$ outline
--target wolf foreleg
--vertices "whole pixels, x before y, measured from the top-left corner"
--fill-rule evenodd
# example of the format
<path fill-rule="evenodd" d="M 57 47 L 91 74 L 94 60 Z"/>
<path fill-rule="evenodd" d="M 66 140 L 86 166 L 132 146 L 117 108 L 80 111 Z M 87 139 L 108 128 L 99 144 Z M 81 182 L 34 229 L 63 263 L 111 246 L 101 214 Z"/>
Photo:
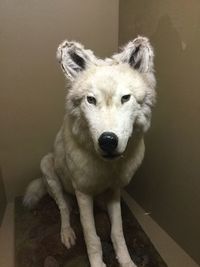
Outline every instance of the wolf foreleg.
<path fill-rule="evenodd" d="M 108 207 L 108 211 L 111 223 L 111 237 L 115 251 L 116 255 L 121 267 L 136 267 L 136 266 L 131 259 L 126 244 L 123 232 L 122 221 L 121 213 L 120 194 L 120 189 L 117 189 L 112 191 L 109 195 L 107 205 Z"/>
<path fill-rule="evenodd" d="M 89 195 L 87 195 L 77 190 L 75 191 L 79 207 L 80 213 L 80 218 L 83 229 L 88 255 L 91 267 L 105 267 L 107 266 L 103 263 L 102 256 L 102 252 L 101 243 L 99 238 L 96 232 L 94 217 L 93 212 L 93 198 Z"/>
<path fill-rule="evenodd" d="M 68 249 L 75 244 L 75 241 L 76 237 L 74 232 L 70 225 L 70 210 L 63 193 L 62 187 L 58 178 L 54 170 L 54 163 L 53 154 L 48 154 L 42 159 L 41 164 L 41 169 L 44 175 L 47 187 L 49 193 L 54 199 L 60 211 L 61 217 L 61 240 L 62 242 Z"/>

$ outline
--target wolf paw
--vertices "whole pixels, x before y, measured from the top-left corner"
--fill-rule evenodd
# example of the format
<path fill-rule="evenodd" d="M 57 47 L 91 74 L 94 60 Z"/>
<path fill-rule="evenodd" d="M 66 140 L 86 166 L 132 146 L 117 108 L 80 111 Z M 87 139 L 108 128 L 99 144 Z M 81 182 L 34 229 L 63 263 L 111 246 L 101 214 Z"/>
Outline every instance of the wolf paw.
<path fill-rule="evenodd" d="M 68 248 L 66 249 L 69 249 L 73 246 L 75 245 L 76 236 L 72 228 L 70 227 L 63 227 L 61 230 L 61 240 L 63 244 Z"/>
<path fill-rule="evenodd" d="M 131 260 L 130 262 L 122 264 L 120 264 L 120 267 L 137 267 Z"/>
<path fill-rule="evenodd" d="M 97 256 L 91 258 L 89 254 L 89 256 L 90 266 L 93 267 L 106 267 L 106 265 L 101 258 L 101 256 L 97 255 L 99 256 L 95 255 Z"/>
<path fill-rule="evenodd" d="M 92 267 L 106 267 L 105 263 L 101 263 L 100 265 L 98 264 L 94 264 L 90 266 Z"/>

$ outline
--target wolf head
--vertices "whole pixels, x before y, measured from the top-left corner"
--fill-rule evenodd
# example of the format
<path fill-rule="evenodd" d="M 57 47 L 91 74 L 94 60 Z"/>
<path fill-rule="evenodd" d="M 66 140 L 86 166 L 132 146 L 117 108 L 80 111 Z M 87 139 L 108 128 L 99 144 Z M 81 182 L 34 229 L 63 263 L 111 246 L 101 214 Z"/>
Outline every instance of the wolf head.
<path fill-rule="evenodd" d="M 66 106 L 72 125 L 72 133 L 83 146 L 88 147 L 92 146 L 101 157 L 106 158 L 113 159 L 121 155 L 126 151 L 127 145 L 130 139 L 134 140 L 138 134 L 142 134 L 147 131 L 150 125 L 152 107 L 155 101 L 155 83 L 153 63 L 154 53 L 148 39 L 144 37 L 138 37 L 122 48 L 120 53 L 114 55 L 110 58 L 103 60 L 97 58 L 91 50 L 86 50 L 80 43 L 64 41 L 58 48 L 57 56 L 63 71 L 70 84 L 67 93 L 67 101 Z"/>

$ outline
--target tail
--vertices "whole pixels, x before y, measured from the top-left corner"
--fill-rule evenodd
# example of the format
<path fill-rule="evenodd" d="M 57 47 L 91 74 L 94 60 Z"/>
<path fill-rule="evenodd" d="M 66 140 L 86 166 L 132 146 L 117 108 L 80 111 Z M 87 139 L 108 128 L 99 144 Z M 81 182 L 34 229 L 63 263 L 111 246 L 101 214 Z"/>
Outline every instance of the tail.
<path fill-rule="evenodd" d="M 36 205 L 39 201 L 47 192 L 47 190 L 44 182 L 42 178 L 38 178 L 38 179 L 33 180 L 28 186 L 26 190 L 26 192 L 23 201 L 24 206 L 31 208 Z"/>

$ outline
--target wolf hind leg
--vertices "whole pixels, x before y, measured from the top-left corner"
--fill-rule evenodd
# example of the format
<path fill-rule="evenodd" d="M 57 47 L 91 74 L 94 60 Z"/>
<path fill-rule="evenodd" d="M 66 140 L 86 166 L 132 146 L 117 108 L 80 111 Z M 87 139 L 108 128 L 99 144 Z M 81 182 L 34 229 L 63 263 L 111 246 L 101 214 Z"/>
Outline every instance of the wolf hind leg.
<path fill-rule="evenodd" d="M 44 157 L 41 162 L 41 169 L 45 178 L 46 183 L 48 192 L 52 196 L 56 203 L 60 211 L 61 217 L 61 240 L 62 242 L 68 249 L 72 247 L 75 243 L 76 236 L 70 224 L 70 210 L 69 203 L 66 199 L 63 192 L 61 183 L 60 182 L 58 177 L 55 172 L 54 165 L 54 157 L 52 153 L 50 153 L 45 156 Z"/>

